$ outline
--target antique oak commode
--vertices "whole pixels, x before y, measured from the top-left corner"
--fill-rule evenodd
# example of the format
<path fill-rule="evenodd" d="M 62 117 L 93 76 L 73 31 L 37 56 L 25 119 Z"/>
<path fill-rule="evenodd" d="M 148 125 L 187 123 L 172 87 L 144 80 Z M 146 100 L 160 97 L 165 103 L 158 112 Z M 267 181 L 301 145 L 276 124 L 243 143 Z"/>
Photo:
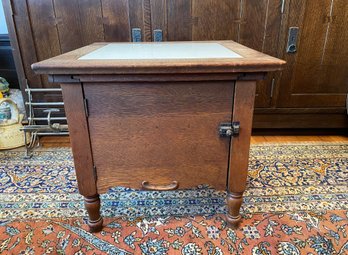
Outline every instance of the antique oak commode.
<path fill-rule="evenodd" d="M 123 186 L 148 190 L 173 190 L 179 188 L 187 188 L 202 184 L 209 184 L 218 189 L 227 190 L 227 221 L 235 226 L 241 219 L 239 212 L 246 183 L 256 81 L 264 78 L 265 74 L 270 71 L 280 70 L 285 62 L 258 52 L 231 41 L 212 41 L 208 42 L 130 43 L 96 43 L 32 65 L 36 73 L 48 74 L 50 81 L 61 84 L 68 123 L 79 191 L 85 198 L 85 205 L 89 215 L 89 227 L 92 232 L 101 231 L 103 222 L 100 213 L 100 194 L 115 186 Z"/>

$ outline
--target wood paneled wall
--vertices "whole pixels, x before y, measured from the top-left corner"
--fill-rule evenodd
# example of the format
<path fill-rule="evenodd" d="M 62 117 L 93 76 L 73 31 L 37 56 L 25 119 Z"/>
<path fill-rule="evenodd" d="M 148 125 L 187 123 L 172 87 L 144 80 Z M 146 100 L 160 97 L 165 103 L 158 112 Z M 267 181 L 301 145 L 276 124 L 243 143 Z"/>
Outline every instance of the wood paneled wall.
<path fill-rule="evenodd" d="M 162 29 L 164 41 L 201 40 L 234 40 L 252 48 L 286 60 L 288 64 L 283 72 L 270 73 L 264 81 L 258 83 L 256 102 L 256 127 L 316 127 L 317 119 L 326 118 L 318 127 L 348 127 L 348 121 L 345 114 L 346 98 L 348 91 L 348 15 L 347 0 L 3 0 L 6 16 L 13 45 L 16 66 L 22 88 L 25 88 L 25 78 L 31 87 L 49 87 L 58 85 L 48 83 L 46 76 L 35 75 L 30 68 L 31 64 L 98 41 L 109 41 L 124 42 L 131 41 L 131 28 L 141 28 L 143 41 L 153 41 L 153 30 Z M 296 53 L 285 53 L 289 27 L 299 27 L 298 49 Z M 43 100 L 52 100 L 58 98 L 44 96 Z"/>
<path fill-rule="evenodd" d="M 164 41 L 197 40 L 235 40 L 254 48 L 276 56 L 275 46 L 280 28 L 280 7 L 279 0 L 143 0 L 9 0 L 4 0 L 12 11 L 24 72 L 31 87 L 51 87 L 45 76 L 38 76 L 33 73 L 30 67 L 32 63 L 99 41 L 113 41 L 122 42 L 131 41 L 131 28 L 141 28 L 143 41 L 152 41 L 153 29 L 162 29 Z M 269 81 L 260 83 L 258 91 L 259 93 L 258 106 L 267 105 L 269 98 Z"/>
<path fill-rule="evenodd" d="M 347 0 L 307 0 L 305 6 L 302 0 L 292 0 L 288 6 L 289 12 L 285 21 L 287 25 L 286 27 L 295 26 L 299 27 L 300 33 L 298 43 L 298 50 L 296 54 L 286 54 L 282 57 L 287 61 L 287 67 L 280 82 L 283 86 L 280 91 L 277 103 L 278 107 L 316 108 L 329 107 L 344 107 L 346 103 L 346 99 L 348 91 L 348 6 Z"/>

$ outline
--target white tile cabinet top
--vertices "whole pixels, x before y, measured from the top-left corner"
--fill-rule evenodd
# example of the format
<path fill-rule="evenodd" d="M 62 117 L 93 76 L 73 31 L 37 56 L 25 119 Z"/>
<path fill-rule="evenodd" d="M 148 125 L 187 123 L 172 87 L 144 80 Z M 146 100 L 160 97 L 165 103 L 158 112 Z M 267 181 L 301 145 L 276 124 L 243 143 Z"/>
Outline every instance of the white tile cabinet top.
<path fill-rule="evenodd" d="M 110 43 L 79 58 L 79 60 L 138 60 L 161 59 L 208 59 L 231 58 L 242 58 L 242 56 L 218 43 L 197 43 L 183 42 L 181 43 L 135 43 L 131 44 L 127 43 Z"/>

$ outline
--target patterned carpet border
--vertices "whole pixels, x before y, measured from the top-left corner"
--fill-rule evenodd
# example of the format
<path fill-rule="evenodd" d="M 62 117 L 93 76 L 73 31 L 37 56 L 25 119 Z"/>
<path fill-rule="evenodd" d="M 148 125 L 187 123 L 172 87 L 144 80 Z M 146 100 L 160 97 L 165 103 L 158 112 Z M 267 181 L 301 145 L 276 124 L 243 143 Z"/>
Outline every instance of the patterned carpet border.
<path fill-rule="evenodd" d="M 222 215 L 226 212 L 225 192 L 216 190 L 204 184 L 194 189 L 171 192 L 157 192 L 137 191 L 120 187 L 114 188 L 102 196 L 102 213 L 105 217 L 105 226 L 102 232 L 93 235 L 87 231 L 86 216 L 81 197 L 77 191 L 71 152 L 66 149 L 38 150 L 31 160 L 23 160 L 23 150 L 0 152 L 0 254 L 62 254 L 85 255 L 94 254 L 195 255 L 251 254 L 256 255 L 267 255 L 276 254 L 285 255 L 316 254 L 321 255 L 348 254 L 348 143 L 289 143 L 281 145 L 273 144 L 252 146 L 250 160 L 248 182 L 242 209 L 243 223 L 238 229 L 229 229 Z"/>
<path fill-rule="evenodd" d="M 248 185 L 245 193 L 242 209 L 243 214 L 270 212 L 304 211 L 319 210 L 348 209 L 348 172 L 347 168 L 348 148 L 348 143 L 296 143 L 253 145 L 251 149 L 249 170 Z M 0 219 L 67 217 L 80 217 L 86 215 L 83 205 L 82 198 L 77 192 L 72 155 L 69 148 L 59 148 L 52 150 L 42 149 L 35 151 L 33 158 L 28 160 L 23 160 L 23 150 L 17 150 L 0 152 Z M 119 187 L 112 189 L 106 194 L 102 194 L 102 200 L 103 216 L 114 217 L 122 215 L 129 215 L 130 217 L 172 215 L 176 216 L 185 215 L 209 215 L 225 213 L 226 209 L 225 199 L 226 193 L 222 191 L 217 191 L 207 185 L 202 185 L 194 189 L 188 190 L 160 192 L 135 191 L 130 189 Z"/>

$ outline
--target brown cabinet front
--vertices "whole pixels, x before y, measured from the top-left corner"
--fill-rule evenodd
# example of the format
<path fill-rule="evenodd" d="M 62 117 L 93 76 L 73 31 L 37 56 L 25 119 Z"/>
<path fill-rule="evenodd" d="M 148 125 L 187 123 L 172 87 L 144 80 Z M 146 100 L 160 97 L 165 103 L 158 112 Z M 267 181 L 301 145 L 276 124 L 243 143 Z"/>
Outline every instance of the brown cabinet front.
<path fill-rule="evenodd" d="M 88 120 L 93 158 L 97 174 L 97 188 L 99 193 L 105 193 L 110 187 L 123 186 L 135 188 L 143 188 L 142 183 L 160 188 L 172 188 L 176 181 L 179 188 L 187 188 L 202 184 L 209 184 L 218 189 L 226 189 L 228 170 L 228 165 L 230 138 L 221 138 L 218 132 L 219 124 L 225 122 L 231 122 L 234 84 L 234 80 L 229 82 L 190 82 L 144 83 L 109 83 L 101 84 L 85 83 L 83 86 L 88 105 Z"/>
<path fill-rule="evenodd" d="M 348 9 L 346 0 L 335 0 L 311 1 L 293 0 L 288 7 L 289 16 L 286 23 L 286 27 L 299 27 L 299 33 L 297 43 L 297 52 L 284 54 L 283 58 L 287 61 L 287 67 L 284 71 L 280 82 L 283 87 L 279 92 L 279 96 L 277 102 L 277 107 L 281 108 L 332 108 L 336 109 L 336 113 L 346 114 L 345 108 L 348 90 L 348 49 L 347 45 L 348 37 Z"/>

